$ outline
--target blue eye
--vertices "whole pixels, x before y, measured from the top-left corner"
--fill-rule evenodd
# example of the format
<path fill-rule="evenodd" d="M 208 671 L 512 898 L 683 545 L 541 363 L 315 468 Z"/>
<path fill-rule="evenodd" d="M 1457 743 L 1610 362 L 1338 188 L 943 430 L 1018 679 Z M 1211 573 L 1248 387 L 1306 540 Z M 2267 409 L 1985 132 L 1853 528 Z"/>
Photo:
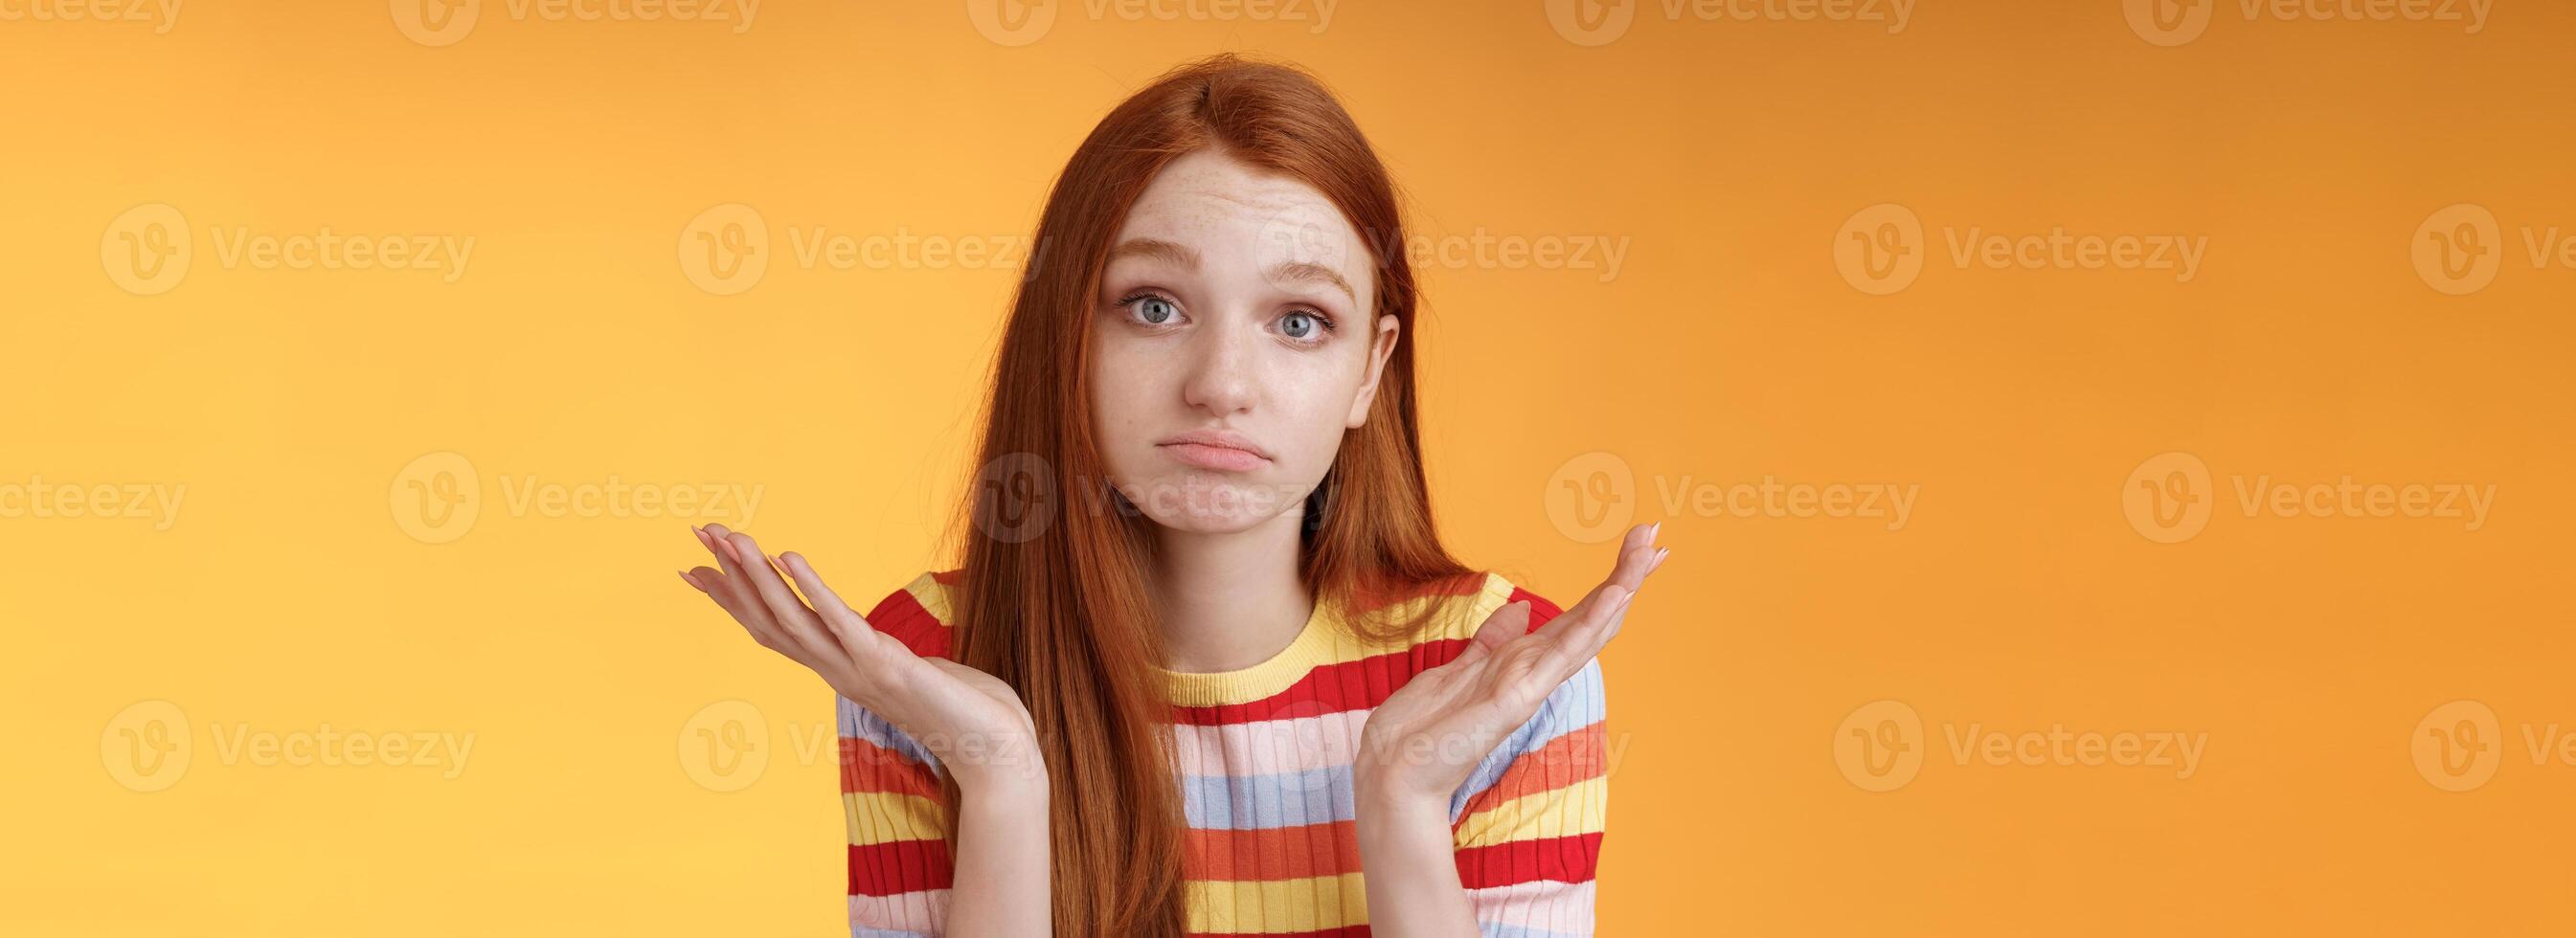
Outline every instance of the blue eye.
<path fill-rule="evenodd" d="M 1130 299 L 1129 303 L 1140 320 L 1151 325 L 1160 325 L 1168 323 L 1178 312 L 1176 306 L 1169 300 L 1161 296 L 1146 294 Z"/>
<path fill-rule="evenodd" d="M 1331 323 L 1316 314 L 1305 311 L 1294 311 L 1281 318 L 1281 332 L 1289 338 L 1303 341 L 1319 338 L 1320 334 L 1331 330 Z"/>

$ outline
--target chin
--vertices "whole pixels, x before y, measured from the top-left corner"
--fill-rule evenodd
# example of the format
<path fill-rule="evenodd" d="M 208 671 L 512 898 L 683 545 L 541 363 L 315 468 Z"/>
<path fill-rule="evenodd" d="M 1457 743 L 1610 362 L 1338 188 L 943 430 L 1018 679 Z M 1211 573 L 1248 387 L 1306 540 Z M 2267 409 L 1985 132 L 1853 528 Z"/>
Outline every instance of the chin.
<path fill-rule="evenodd" d="M 1242 532 L 1300 510 L 1304 496 L 1313 486 L 1296 486 L 1272 482 L 1256 474 L 1182 469 L 1119 485 L 1121 492 L 1143 515 L 1162 527 L 1184 532 L 1213 534 Z"/>

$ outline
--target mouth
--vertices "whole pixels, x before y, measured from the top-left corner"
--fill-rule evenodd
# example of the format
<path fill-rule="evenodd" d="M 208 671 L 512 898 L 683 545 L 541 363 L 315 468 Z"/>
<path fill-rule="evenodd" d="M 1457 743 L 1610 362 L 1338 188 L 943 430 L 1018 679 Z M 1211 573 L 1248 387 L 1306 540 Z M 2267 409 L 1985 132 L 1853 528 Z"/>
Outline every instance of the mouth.
<path fill-rule="evenodd" d="M 1242 435 L 1224 431 L 1192 431 L 1163 440 L 1157 445 L 1179 462 L 1198 468 L 1221 471 L 1243 472 L 1259 468 L 1272 462 L 1269 455 L 1250 440 Z"/>

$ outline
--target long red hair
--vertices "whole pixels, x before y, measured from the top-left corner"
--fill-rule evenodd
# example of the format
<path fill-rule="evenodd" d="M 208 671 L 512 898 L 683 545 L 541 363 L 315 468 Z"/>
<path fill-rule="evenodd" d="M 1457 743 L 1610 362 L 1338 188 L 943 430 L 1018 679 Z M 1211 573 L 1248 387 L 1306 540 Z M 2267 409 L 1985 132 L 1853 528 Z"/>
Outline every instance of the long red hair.
<path fill-rule="evenodd" d="M 1116 106 L 1075 151 L 1046 201 L 1030 263 L 1001 340 L 977 466 L 956 528 L 964 544 L 954 606 L 954 656 L 1015 686 L 1032 713 L 1051 783 L 1054 931 L 1064 935 L 1179 936 L 1185 932 L 1182 883 L 1184 817 L 1166 734 L 1171 708 L 1158 679 L 1160 636 L 1145 577 L 1152 524 L 1109 491 L 1089 409 L 1088 377 L 1099 281 L 1116 233 L 1144 188 L 1173 158 L 1212 146 L 1257 169 L 1303 181 L 1325 194 L 1356 229 L 1372 254 L 1377 314 L 1396 316 L 1402 325 L 1365 425 L 1346 434 L 1323 484 L 1308 501 L 1301 574 L 1316 597 L 1365 610 L 1383 599 L 1449 587 L 1473 573 L 1449 554 L 1435 533 L 1420 453 L 1412 343 L 1418 299 L 1392 181 L 1360 130 L 1320 81 L 1293 66 L 1247 61 L 1227 53 L 1179 66 Z M 1368 630 L 1391 635 L 1422 626 L 1414 621 L 1371 623 Z"/>

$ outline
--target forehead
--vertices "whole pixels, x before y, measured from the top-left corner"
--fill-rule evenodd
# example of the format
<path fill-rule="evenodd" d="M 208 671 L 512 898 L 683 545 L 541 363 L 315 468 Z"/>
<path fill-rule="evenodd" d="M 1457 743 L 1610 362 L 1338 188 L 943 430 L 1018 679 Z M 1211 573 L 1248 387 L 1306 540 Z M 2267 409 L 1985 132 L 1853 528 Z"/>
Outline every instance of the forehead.
<path fill-rule="evenodd" d="M 1176 158 L 1156 175 L 1130 211 L 1115 241 L 1146 237 L 1187 243 L 1211 262 L 1253 263 L 1265 269 L 1283 263 L 1312 263 L 1333 267 L 1359 289 L 1366 289 L 1365 260 L 1369 255 L 1358 233 L 1324 193 L 1295 177 L 1258 170 L 1218 151 L 1203 149 Z"/>

